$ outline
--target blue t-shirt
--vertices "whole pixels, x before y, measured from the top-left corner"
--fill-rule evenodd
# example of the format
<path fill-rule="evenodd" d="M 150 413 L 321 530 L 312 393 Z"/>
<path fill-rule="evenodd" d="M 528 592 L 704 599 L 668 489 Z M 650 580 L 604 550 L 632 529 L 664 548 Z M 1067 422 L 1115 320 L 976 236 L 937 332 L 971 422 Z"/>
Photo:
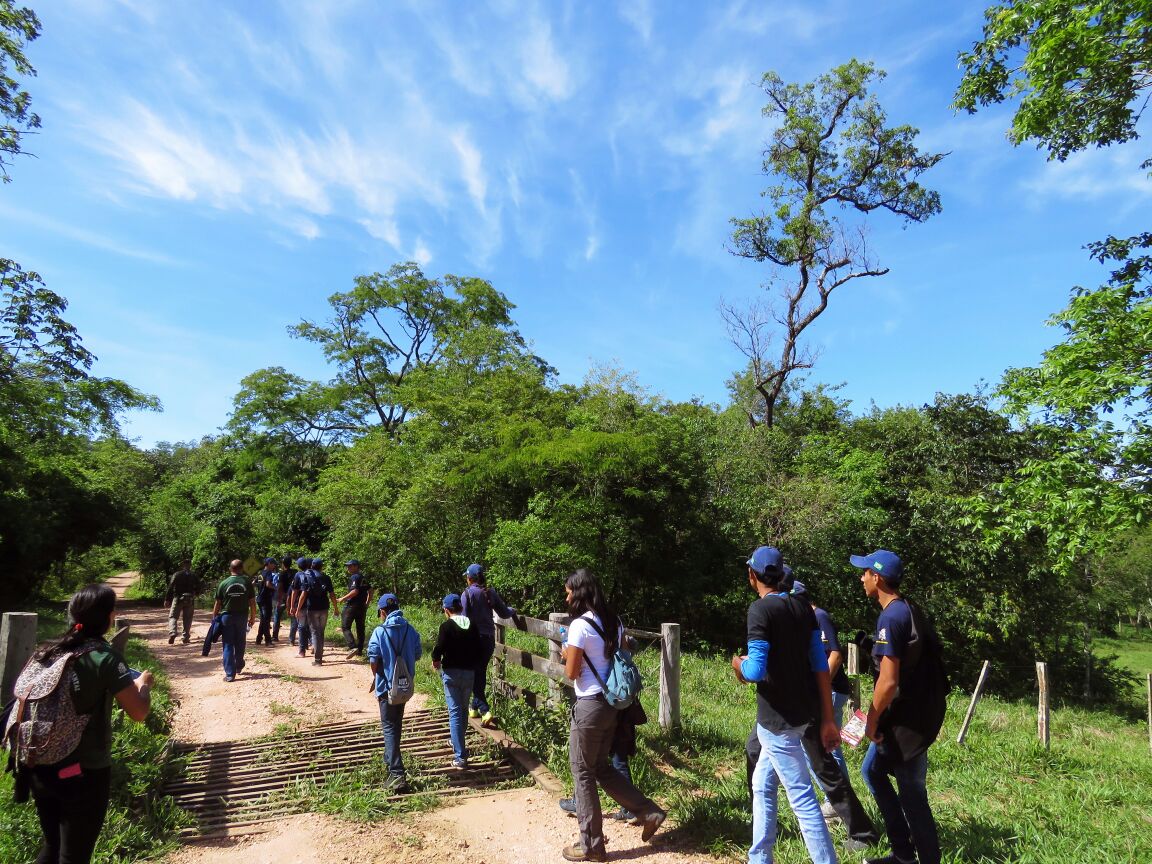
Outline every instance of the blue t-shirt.
<path fill-rule="evenodd" d="M 310 569 L 302 581 L 302 586 L 305 602 L 305 608 L 311 611 L 327 611 L 330 607 L 329 594 L 333 593 L 333 588 L 328 574 Z"/>
<path fill-rule="evenodd" d="M 276 575 L 274 571 L 266 570 L 262 570 L 258 575 L 259 581 L 259 585 L 256 598 L 258 605 L 264 605 L 270 604 L 275 600 L 276 584 Z"/>
<path fill-rule="evenodd" d="M 841 651 L 837 630 L 830 616 L 824 609 L 817 607 L 814 612 L 819 630 L 822 645 L 826 658 L 834 651 Z M 831 687 L 834 692 L 842 694 L 851 694 L 850 683 L 845 672 L 845 664 L 842 662 L 835 675 L 831 680 Z"/>
<path fill-rule="evenodd" d="M 902 660 L 906 655 L 908 646 L 912 636 L 912 619 L 908 604 L 899 597 L 882 610 L 877 620 L 874 645 L 872 653 L 874 669 L 878 671 L 881 658 L 886 656 Z"/>

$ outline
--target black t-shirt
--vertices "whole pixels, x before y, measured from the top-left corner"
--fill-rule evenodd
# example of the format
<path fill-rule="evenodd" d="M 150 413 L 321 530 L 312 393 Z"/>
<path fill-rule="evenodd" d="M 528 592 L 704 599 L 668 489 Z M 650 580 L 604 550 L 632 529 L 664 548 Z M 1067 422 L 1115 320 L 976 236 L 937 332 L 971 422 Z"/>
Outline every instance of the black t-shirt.
<path fill-rule="evenodd" d="M 747 620 L 748 642 L 762 641 L 769 645 L 766 679 L 757 683 L 757 722 L 771 731 L 779 733 L 789 728 L 801 727 L 813 721 L 818 711 L 817 684 L 811 665 L 809 652 L 813 634 L 819 628 L 809 603 L 790 595 L 768 594 L 749 605 Z"/>
<path fill-rule="evenodd" d="M 357 594 L 348 598 L 345 605 L 357 607 L 365 605 L 367 601 L 370 586 L 365 576 L 362 572 L 357 572 L 349 575 L 349 592 L 355 589 Z"/>
<path fill-rule="evenodd" d="M 877 721 L 877 729 L 885 735 L 882 745 L 893 757 L 905 761 L 921 754 L 935 741 L 943 722 L 949 685 L 942 663 L 942 647 L 934 626 L 924 613 L 902 598 L 897 598 L 882 610 L 877 621 L 872 660 L 873 678 L 878 677 L 882 658 L 888 656 L 901 660 L 897 696 Z"/>
<path fill-rule="evenodd" d="M 326 611 L 330 609 L 329 595 L 334 592 L 330 577 L 324 572 L 313 570 L 308 572 L 302 582 L 305 600 L 305 608 L 310 611 Z"/>
<path fill-rule="evenodd" d="M 467 629 L 459 625 L 458 618 L 453 619 L 447 618 L 440 625 L 436 643 L 432 651 L 432 658 L 441 662 L 444 669 L 472 669 L 475 665 L 479 650 L 478 633 L 473 623 L 464 616 L 463 621 L 468 623 Z"/>

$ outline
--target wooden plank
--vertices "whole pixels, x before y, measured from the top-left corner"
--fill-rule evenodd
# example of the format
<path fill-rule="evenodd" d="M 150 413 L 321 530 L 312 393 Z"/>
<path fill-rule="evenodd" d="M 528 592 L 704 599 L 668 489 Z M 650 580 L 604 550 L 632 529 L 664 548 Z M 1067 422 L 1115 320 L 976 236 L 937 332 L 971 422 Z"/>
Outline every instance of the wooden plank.
<path fill-rule="evenodd" d="M 518 615 L 511 618 L 504 618 L 494 615 L 495 622 L 500 625 L 545 638 L 557 640 L 562 640 L 562 635 L 559 630 L 558 626 L 566 626 L 571 617 L 565 613 L 550 613 L 550 619 L 546 621 L 539 619 Z M 647 639 L 656 640 L 661 638 L 661 633 L 634 628 L 625 628 L 626 635 Z M 562 616 L 564 620 L 558 623 L 554 622 L 552 615 Z"/>
<path fill-rule="evenodd" d="M 966 736 L 970 723 L 973 718 L 977 704 L 980 698 L 990 667 L 990 661 L 984 660 L 982 668 L 965 717 L 957 737 L 957 744 L 962 744 Z"/>
<path fill-rule="evenodd" d="M 13 690 L 16 680 L 35 650 L 37 642 L 36 636 L 38 616 L 34 613 L 16 612 L 5 612 L 0 620 L 0 704 L 5 704 L 12 698 Z"/>
<path fill-rule="evenodd" d="M 565 682 L 567 678 L 564 667 L 560 664 L 510 646 L 497 644 L 494 656 L 502 656 L 510 663 L 548 677 L 556 681 Z"/>

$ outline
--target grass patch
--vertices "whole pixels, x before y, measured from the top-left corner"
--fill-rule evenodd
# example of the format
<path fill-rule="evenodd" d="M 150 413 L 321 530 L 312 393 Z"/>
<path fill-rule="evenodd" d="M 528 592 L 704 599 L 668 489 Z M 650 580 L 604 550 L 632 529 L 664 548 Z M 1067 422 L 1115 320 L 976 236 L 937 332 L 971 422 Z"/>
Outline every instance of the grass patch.
<path fill-rule="evenodd" d="M 152 692 L 152 712 L 144 723 L 133 723 L 114 705 L 112 716 L 112 800 L 93 859 L 96 864 L 121 864 L 153 857 L 173 847 L 176 832 L 191 821 L 189 815 L 176 807 L 171 798 L 159 794 L 163 785 L 181 769 L 180 761 L 171 756 L 169 726 L 173 709 L 167 677 L 138 637 L 131 637 L 125 650 L 126 661 L 134 668 L 152 670 L 156 680 Z M 41 835 L 33 803 L 18 805 L 12 802 L 12 776 L 5 774 L 0 779 L 0 862 L 33 860 L 40 843 Z M 53 604 L 37 623 L 43 638 L 58 637 L 64 628 L 64 617 Z"/>
<path fill-rule="evenodd" d="M 320 812 L 353 822 L 376 822 L 394 818 L 400 815 L 425 811 L 438 806 L 440 800 L 436 792 L 446 782 L 439 778 L 421 777 L 420 759 L 406 756 L 410 784 L 416 793 L 399 798 L 390 798 L 390 793 L 383 787 L 388 775 L 378 760 L 358 767 L 337 771 L 327 775 L 322 783 L 310 778 L 300 779 L 269 797 L 271 803 L 291 802 L 297 803 L 310 812 Z"/>

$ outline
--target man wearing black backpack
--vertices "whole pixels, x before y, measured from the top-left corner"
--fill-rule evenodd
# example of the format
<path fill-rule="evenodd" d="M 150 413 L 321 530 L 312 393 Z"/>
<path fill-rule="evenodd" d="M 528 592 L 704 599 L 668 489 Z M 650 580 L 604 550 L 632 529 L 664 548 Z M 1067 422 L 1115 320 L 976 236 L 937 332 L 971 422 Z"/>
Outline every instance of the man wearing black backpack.
<path fill-rule="evenodd" d="M 335 607 L 339 612 L 339 605 L 330 579 L 323 571 L 324 561 L 316 557 L 312 562 L 311 570 L 305 574 L 302 583 L 302 598 L 300 603 L 307 612 L 308 625 L 314 647 L 314 656 L 313 665 L 322 665 L 325 645 L 325 630 L 330 608 Z"/>
<path fill-rule="evenodd" d="M 943 722 L 949 685 L 942 664 L 941 642 L 930 620 L 919 608 L 908 602 L 899 592 L 904 565 L 896 554 L 882 549 L 865 556 L 850 556 L 851 565 L 862 569 L 861 580 L 866 596 L 879 602 L 882 609 L 877 621 L 872 658 L 875 684 L 865 732 L 871 742 L 861 771 L 875 798 L 885 824 L 892 853 L 881 858 L 866 859 L 866 864 L 940 864 L 941 854 L 937 828 L 928 799 L 926 787 L 927 751 L 938 735 Z"/>
<path fill-rule="evenodd" d="M 246 633 L 255 620 L 257 613 L 254 590 L 250 581 L 243 571 L 243 561 L 236 559 L 231 562 L 229 576 L 218 585 L 212 614 L 221 616 L 222 659 L 226 682 L 234 681 L 236 675 L 243 671 Z M 244 617 L 247 610 L 247 623 Z"/>

